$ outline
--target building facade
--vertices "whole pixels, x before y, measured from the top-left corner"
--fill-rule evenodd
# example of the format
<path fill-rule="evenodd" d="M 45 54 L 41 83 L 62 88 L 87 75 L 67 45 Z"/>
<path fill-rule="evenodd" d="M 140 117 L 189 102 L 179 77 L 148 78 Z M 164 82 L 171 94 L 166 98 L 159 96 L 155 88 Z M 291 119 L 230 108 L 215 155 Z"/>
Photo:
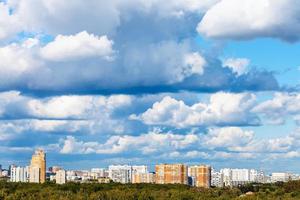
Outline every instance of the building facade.
<path fill-rule="evenodd" d="M 156 176 L 155 180 L 157 184 L 186 184 L 188 183 L 187 166 L 186 166 L 183 164 L 161 164 L 156 166 L 155 168 Z"/>
<path fill-rule="evenodd" d="M 279 172 L 275 173 L 272 173 L 271 178 L 271 182 L 286 182 L 290 180 L 291 180 L 291 174 L 289 173 L 284 173 Z"/>
<path fill-rule="evenodd" d="M 66 182 L 66 171 L 62 169 L 57 171 L 55 176 L 56 182 L 56 184 L 65 184 Z"/>
<path fill-rule="evenodd" d="M 222 187 L 224 186 L 223 175 L 221 172 L 217 171 L 216 171 L 212 169 L 211 176 L 211 186 L 218 187 Z"/>
<path fill-rule="evenodd" d="M 194 186 L 198 187 L 202 187 L 207 188 L 211 187 L 211 167 L 206 165 L 197 165 L 189 167 L 189 176 L 192 177 L 194 184 Z"/>
<path fill-rule="evenodd" d="M 132 183 L 155 183 L 155 174 L 153 173 L 134 173 L 132 177 Z"/>
<path fill-rule="evenodd" d="M 13 167 L 12 169 L 11 167 L 10 181 L 13 182 L 28 182 L 29 174 L 29 168 L 27 167 Z"/>
<path fill-rule="evenodd" d="M 37 183 L 44 183 L 46 179 L 46 156 L 43 150 L 36 150 L 34 155 L 32 157 L 30 165 L 30 182 Z"/>
<path fill-rule="evenodd" d="M 32 183 L 41 183 L 40 180 L 40 171 L 41 171 L 39 167 L 31 166 L 30 165 L 29 171 L 30 169 L 29 176 L 29 182 Z"/>
<path fill-rule="evenodd" d="M 126 183 L 131 183 L 132 179 L 132 167 L 128 165 L 110 165 L 109 168 L 109 177 L 113 182 L 117 182 L 125 184 Z"/>

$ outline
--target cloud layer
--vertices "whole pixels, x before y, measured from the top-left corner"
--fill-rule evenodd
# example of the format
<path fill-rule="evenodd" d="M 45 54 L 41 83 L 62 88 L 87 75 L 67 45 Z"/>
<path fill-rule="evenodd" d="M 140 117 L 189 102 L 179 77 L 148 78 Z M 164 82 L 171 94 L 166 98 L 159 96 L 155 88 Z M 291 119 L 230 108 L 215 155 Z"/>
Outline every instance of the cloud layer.
<path fill-rule="evenodd" d="M 69 1 L 53 0 L 0 0 L 0 150 L 1 154 L 0 163 L 9 164 L 13 160 L 23 160 L 29 156 L 34 148 L 42 147 L 49 152 L 50 162 L 74 163 L 79 160 L 96 166 L 101 163 L 138 161 L 142 164 L 152 162 L 197 162 L 224 163 L 230 161 L 237 163 L 239 159 L 244 159 L 245 163 L 276 159 L 295 159 L 300 155 L 298 147 L 298 128 L 300 123 L 299 95 L 294 88 L 295 93 L 285 92 L 285 88 L 277 81 L 278 72 L 256 66 L 257 59 L 241 53 L 224 54 L 229 40 L 245 40 L 265 37 L 269 37 L 291 42 L 299 41 L 299 3 L 294 0 L 265 0 L 261 1 L 215 0 L 172 0 L 168 1 L 154 0 Z M 277 133 L 284 128 L 284 133 Z"/>

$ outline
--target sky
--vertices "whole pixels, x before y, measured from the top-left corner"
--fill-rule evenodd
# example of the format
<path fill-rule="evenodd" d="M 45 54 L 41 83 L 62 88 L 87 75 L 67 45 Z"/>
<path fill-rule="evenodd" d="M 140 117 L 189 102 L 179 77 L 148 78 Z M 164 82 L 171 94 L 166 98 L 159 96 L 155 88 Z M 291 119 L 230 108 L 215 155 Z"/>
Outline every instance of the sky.
<path fill-rule="evenodd" d="M 268 172 L 279 171 L 300 172 L 300 56 L 300 2 L 296 0 L 146 0 L 92 0 L 88 1 L 78 0 L 69 1 L 53 0 L 0 0 L 0 163 L 5 167 L 11 164 L 28 165 L 34 149 L 43 148 L 47 154 L 47 166 L 60 165 L 67 169 L 89 169 L 95 167 L 106 167 L 111 164 L 144 164 L 152 167 L 159 163 L 209 164 L 218 169 L 227 167 L 260 169 Z"/>

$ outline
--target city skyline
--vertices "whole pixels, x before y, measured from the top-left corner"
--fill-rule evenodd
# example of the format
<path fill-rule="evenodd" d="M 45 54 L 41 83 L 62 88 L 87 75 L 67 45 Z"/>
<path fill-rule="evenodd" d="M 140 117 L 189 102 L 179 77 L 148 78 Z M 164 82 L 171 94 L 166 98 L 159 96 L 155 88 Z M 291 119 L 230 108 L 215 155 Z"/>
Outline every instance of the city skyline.
<path fill-rule="evenodd" d="M 152 169 L 159 163 L 207 164 L 216 168 L 235 168 L 260 169 L 266 172 L 282 171 L 300 173 L 300 19 L 300 2 L 295 0 L 171 0 L 167 2 L 160 0 L 110 0 L 72 1 L 50 0 L 0 0 L 0 164 L 6 168 L 10 165 L 27 166 L 35 150 L 41 148 L 47 153 L 47 166 L 61 165 L 66 169 L 88 169 L 98 167 L 107 167 L 112 164 L 147 165 Z"/>
<path fill-rule="evenodd" d="M 174 184 L 187 185 L 200 188 L 223 187 L 236 187 L 248 184 L 256 183 L 261 184 L 293 181 L 300 180 L 300 175 L 287 172 L 273 172 L 270 174 L 266 174 L 263 170 L 240 168 L 223 168 L 217 171 L 213 166 L 201 164 L 193 165 L 188 165 L 181 163 L 173 163 L 156 164 L 154 172 L 149 169 L 147 165 L 110 165 L 106 168 L 92 168 L 88 170 L 67 170 L 60 166 L 51 166 L 46 171 L 46 153 L 41 149 L 37 149 L 32 156 L 29 166 L 24 166 L 10 165 L 8 169 L 4 169 L 0 164 L 0 180 L 9 180 L 9 182 L 34 183 L 42 184 L 46 182 L 50 182 L 58 184 L 75 183 L 111 183 L 134 184 L 146 183 L 149 184 Z"/>

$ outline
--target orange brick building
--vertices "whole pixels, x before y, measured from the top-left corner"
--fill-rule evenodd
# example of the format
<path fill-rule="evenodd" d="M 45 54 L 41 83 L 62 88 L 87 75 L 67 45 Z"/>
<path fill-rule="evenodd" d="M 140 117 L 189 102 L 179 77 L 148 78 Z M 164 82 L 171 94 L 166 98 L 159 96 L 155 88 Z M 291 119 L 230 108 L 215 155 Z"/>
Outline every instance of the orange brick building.
<path fill-rule="evenodd" d="M 156 165 L 155 169 L 156 173 L 156 183 L 159 184 L 187 184 L 188 179 L 187 172 L 187 167 L 183 164 L 159 164 L 161 165 Z"/>
<path fill-rule="evenodd" d="M 194 180 L 194 184 L 196 187 L 200 187 L 209 188 L 211 185 L 211 167 L 206 165 L 195 165 L 197 166 L 193 166 L 189 167 L 189 176 L 193 178 Z"/>

